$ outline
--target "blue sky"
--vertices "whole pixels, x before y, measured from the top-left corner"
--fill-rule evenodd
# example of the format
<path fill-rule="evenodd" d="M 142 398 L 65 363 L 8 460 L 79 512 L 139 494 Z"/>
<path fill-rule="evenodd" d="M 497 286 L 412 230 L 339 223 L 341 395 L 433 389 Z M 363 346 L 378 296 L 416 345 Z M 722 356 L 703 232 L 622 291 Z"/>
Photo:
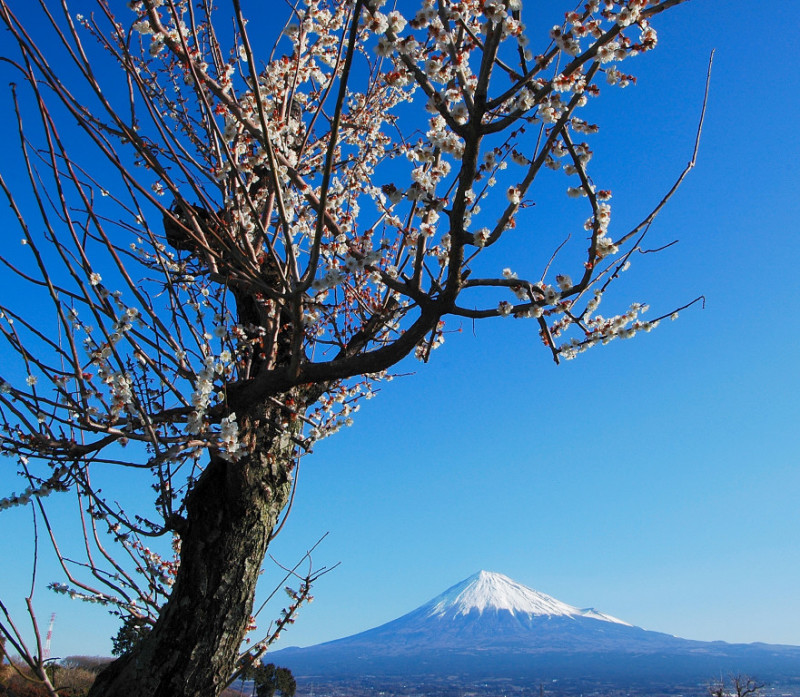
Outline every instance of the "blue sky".
<path fill-rule="evenodd" d="M 800 373 L 794 305 L 800 297 L 798 155 L 799 79 L 784 58 L 793 52 L 792 32 L 776 25 L 784 4 L 692 1 L 658 18 L 658 50 L 629 64 L 640 84 L 602 95 L 593 171 L 597 185 L 612 187 L 615 230 L 638 220 L 669 186 L 689 159 L 710 50 L 716 49 L 710 99 L 698 166 L 653 227 L 651 246 L 681 240 L 663 253 L 638 257 L 617 295 L 649 302 L 657 314 L 704 294 L 707 308 L 694 307 L 649 334 L 593 350 L 556 368 L 529 324 L 511 319 L 465 327 L 462 334 L 450 336 L 429 365 L 407 364 L 416 374 L 385 385 L 380 396 L 364 405 L 354 427 L 319 445 L 302 466 L 297 500 L 289 523 L 274 550 L 283 562 L 330 530 L 314 561 L 342 565 L 319 581 L 316 598 L 281 644 L 308 644 L 341 636 L 393 619 L 481 568 L 498 571 L 576 606 L 594 606 L 637 625 L 694 639 L 800 643 L 800 469 L 796 447 Z M 545 3 L 556 17 L 560 3 Z"/>
<path fill-rule="evenodd" d="M 640 626 L 695 639 L 800 644 L 800 469 L 797 452 L 799 372 L 795 305 L 800 295 L 799 177 L 797 173 L 800 80 L 794 66 L 796 19 L 785 19 L 786 3 L 694 0 L 658 18 L 658 50 L 629 63 L 640 84 L 625 90 L 607 90 L 593 109 L 601 126 L 591 170 L 599 186 L 614 191 L 612 231 L 635 224 L 664 194 L 691 154 L 709 52 L 716 48 L 710 100 L 697 168 L 652 228 L 650 245 L 681 241 L 660 254 L 640 255 L 614 294 L 618 308 L 634 300 L 649 302 L 654 316 L 705 294 L 706 309 L 695 306 L 651 333 L 595 349 L 557 367 L 541 345 L 532 324 L 511 319 L 461 325 L 426 366 L 410 360 L 396 372 L 412 374 L 384 384 L 377 398 L 363 404 L 353 427 L 322 443 L 301 465 L 297 497 L 290 520 L 271 550 L 283 564 L 291 564 L 324 533 L 330 533 L 314 555 L 315 565 L 341 565 L 318 582 L 315 598 L 280 645 L 307 645 L 357 632 L 403 614 L 479 569 L 495 570 L 573 605 L 596 608 Z M 83 607 L 38 591 L 40 618 L 58 612 L 53 655 L 108 653 L 115 623 L 101 609 Z M 3 515 L 0 554 L 9 560 L 23 515 Z M 562 196 L 542 209 L 540 225 L 557 231 L 571 202 Z M 569 3 L 544 2 L 542 26 L 554 24 Z M 0 598 L 18 593 L 21 584 L 5 571 L 0 576 Z"/>

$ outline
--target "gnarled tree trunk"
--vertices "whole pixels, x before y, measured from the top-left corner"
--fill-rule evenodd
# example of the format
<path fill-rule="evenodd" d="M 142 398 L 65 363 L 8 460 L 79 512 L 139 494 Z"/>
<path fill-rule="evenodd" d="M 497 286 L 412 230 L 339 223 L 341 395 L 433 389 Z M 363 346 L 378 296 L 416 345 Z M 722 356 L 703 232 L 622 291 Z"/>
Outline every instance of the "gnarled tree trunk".
<path fill-rule="evenodd" d="M 271 533 L 290 495 L 292 470 L 295 462 L 295 446 L 291 435 L 299 429 L 291 424 L 284 429 L 279 425 L 287 416 L 279 406 L 261 407 L 239 419 L 240 440 L 245 446 L 245 455 L 236 461 L 228 461 L 215 454 L 187 498 L 185 525 L 180 532 L 181 540 L 180 565 L 172 592 L 153 629 L 134 650 L 115 661 L 99 675 L 89 697 L 217 697 L 231 673 L 250 619 L 256 585 Z"/>

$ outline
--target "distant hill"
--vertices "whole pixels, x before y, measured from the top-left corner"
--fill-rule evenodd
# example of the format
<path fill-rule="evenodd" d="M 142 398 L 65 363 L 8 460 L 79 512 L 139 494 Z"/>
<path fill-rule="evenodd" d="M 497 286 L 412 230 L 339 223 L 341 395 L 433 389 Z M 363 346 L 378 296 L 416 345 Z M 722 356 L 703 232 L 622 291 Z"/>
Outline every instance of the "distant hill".
<path fill-rule="evenodd" d="M 510 679 L 514 681 L 595 680 L 618 684 L 707 681 L 715 676 L 742 673 L 759 676 L 763 681 L 800 681 L 800 647 L 762 644 L 735 644 L 693 641 L 639 628 L 594 609 L 579 609 L 522 585 L 501 574 L 480 571 L 410 613 L 388 623 L 352 636 L 306 648 L 289 648 L 269 654 L 272 661 L 290 668 L 298 679 L 326 681 L 370 676 L 372 683 L 424 676 L 431 679 L 472 680 Z"/>

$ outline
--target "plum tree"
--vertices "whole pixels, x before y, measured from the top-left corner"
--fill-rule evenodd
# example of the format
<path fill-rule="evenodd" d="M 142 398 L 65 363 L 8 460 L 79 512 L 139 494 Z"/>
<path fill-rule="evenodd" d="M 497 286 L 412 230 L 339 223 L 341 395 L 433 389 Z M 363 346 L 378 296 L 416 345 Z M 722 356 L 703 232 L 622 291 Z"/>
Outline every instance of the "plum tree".
<path fill-rule="evenodd" d="M 91 695 L 213 696 L 256 659 L 308 596 L 312 575 L 303 576 L 273 634 L 240 656 L 261 565 L 291 495 L 297 459 L 345 424 L 392 367 L 411 354 L 425 363 L 445 339 L 448 321 L 514 317 L 533 322 L 556 362 L 599 344 L 654 328 L 662 318 L 642 319 L 647 306 L 636 302 L 604 318 L 597 305 L 640 245 L 653 220 L 695 162 L 694 157 L 665 197 L 632 229 L 612 235 L 610 191 L 597 187 L 588 171 L 596 125 L 578 115 L 602 90 L 630 84 L 626 61 L 657 46 L 652 20 L 683 0 L 592 0 L 563 16 L 535 54 L 530 45 L 521 0 L 424 0 L 420 8 L 386 8 L 381 0 L 306 0 L 287 10 L 287 23 L 275 29 L 274 8 L 245 17 L 239 0 L 231 0 L 227 17 L 207 0 L 134 0 L 119 15 L 111 2 L 40 2 L 38 7 L 0 0 L 5 70 L 13 74 L 10 104 L 20 153 L 18 173 L 0 181 L 23 241 L 2 252 L 7 276 L 0 328 L 5 339 L 0 387 L 0 446 L 24 480 L 24 490 L 0 501 L 1 508 L 30 504 L 57 543 L 44 506 L 50 492 L 76 491 L 84 521 L 88 560 L 77 568 L 60 553 L 67 579 L 54 589 L 114 607 L 140 638 L 98 677 Z M 529 233 L 534 181 L 545 173 L 565 178 L 566 195 L 585 207 L 584 222 L 567 241 L 552 232 Z M 107 473 L 117 467 L 136 471 L 151 504 L 137 511 L 116 502 Z M 41 668 L 41 652 L 28 649 L 4 605 L 0 629 L 13 648 Z M 174 559 L 149 549 L 147 539 L 174 538 Z M 543 263 L 518 265 L 519 249 L 535 249 Z M 108 548 L 110 536 L 128 561 L 119 561 Z"/>

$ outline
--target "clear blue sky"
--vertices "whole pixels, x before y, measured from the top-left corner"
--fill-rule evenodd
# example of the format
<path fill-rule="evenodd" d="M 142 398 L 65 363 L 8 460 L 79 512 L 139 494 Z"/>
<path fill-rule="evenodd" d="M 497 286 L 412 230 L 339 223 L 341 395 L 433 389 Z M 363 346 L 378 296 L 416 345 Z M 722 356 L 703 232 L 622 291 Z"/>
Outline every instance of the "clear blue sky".
<path fill-rule="evenodd" d="M 571 604 L 594 607 L 642 627 L 696 639 L 800 644 L 800 464 L 798 460 L 799 333 L 794 315 L 800 294 L 800 205 L 798 168 L 800 79 L 794 65 L 797 21 L 784 3 L 694 0 L 658 18 L 658 50 L 627 65 L 640 79 L 635 89 L 607 90 L 595 108 L 602 131 L 594 140 L 593 176 L 600 187 L 614 190 L 614 231 L 636 223 L 667 190 L 690 156 L 710 50 L 717 48 L 710 99 L 698 166 L 652 230 L 651 246 L 681 241 L 664 252 L 638 257 L 614 297 L 651 303 L 654 316 L 703 294 L 708 300 L 648 334 L 592 350 L 556 368 L 529 323 L 503 318 L 452 335 L 427 366 L 411 360 L 397 369 L 415 374 L 383 384 L 378 398 L 364 403 L 353 427 L 324 442 L 302 463 L 297 497 L 289 523 L 271 550 L 283 564 L 291 564 L 325 532 L 331 533 L 315 554 L 316 565 L 342 564 L 318 583 L 315 598 L 280 645 L 306 645 L 347 635 L 395 618 L 479 569 L 498 571 Z M 107 653 L 114 624 L 102 609 L 82 607 L 39 590 L 40 615 L 58 614 L 52 654 Z M 16 516 L 0 518 L 0 559 L 10 559 Z M 543 2 L 543 26 L 553 25 L 569 3 Z M 557 208 L 542 209 L 542 225 L 562 226 Z M 0 573 L 0 597 L 8 597 L 15 582 L 7 570 Z"/>

